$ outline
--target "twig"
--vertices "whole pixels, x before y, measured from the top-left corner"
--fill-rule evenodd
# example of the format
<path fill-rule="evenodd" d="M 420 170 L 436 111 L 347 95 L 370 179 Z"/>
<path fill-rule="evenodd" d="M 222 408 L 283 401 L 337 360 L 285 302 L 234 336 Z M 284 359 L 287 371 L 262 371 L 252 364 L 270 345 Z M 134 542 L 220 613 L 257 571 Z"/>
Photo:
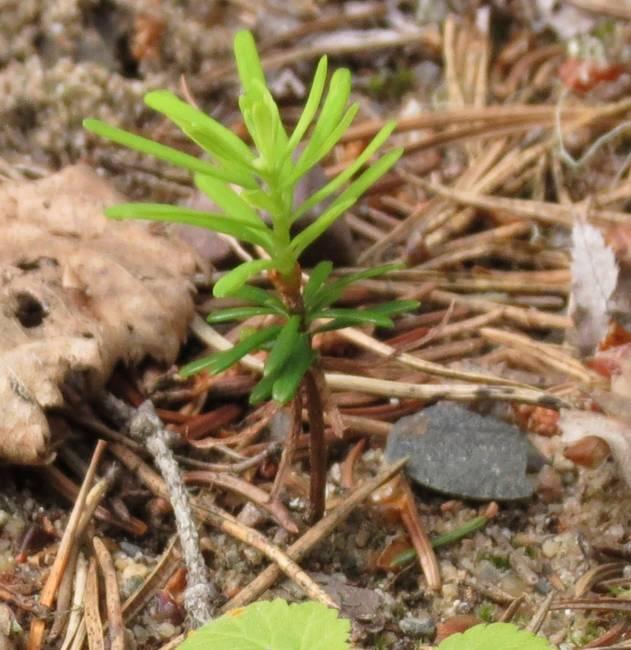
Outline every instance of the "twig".
<path fill-rule="evenodd" d="M 489 341 L 506 345 L 531 354 L 546 365 L 576 378 L 585 383 L 590 384 L 598 383 L 600 379 L 597 374 L 588 370 L 579 360 L 572 357 L 566 352 L 550 344 L 533 340 L 523 335 L 490 327 L 482 327 L 479 331 L 480 335 Z"/>
<path fill-rule="evenodd" d="M 210 602 L 215 595 L 215 587 L 209 582 L 207 569 L 199 547 L 197 529 L 192 516 L 187 492 L 179 468 L 167 443 L 168 435 L 157 415 L 151 402 L 147 401 L 135 410 L 111 395 L 104 394 L 99 402 L 111 412 L 118 413 L 120 417 L 127 418 L 130 435 L 138 441 L 145 443 L 164 479 L 168 497 L 173 509 L 184 562 L 187 568 L 187 588 L 185 592 L 185 607 L 195 626 L 201 625 L 212 617 Z"/>
<path fill-rule="evenodd" d="M 438 563 L 431 543 L 426 533 L 418 512 L 412 491 L 406 479 L 402 475 L 398 481 L 403 493 L 403 502 L 401 512 L 401 518 L 409 533 L 429 588 L 434 591 L 440 590 L 442 583 Z"/>
<path fill-rule="evenodd" d="M 556 593 L 552 590 L 540 605 L 531 620 L 527 627 L 528 630 L 535 634 L 539 631 L 551 607 L 552 603 L 556 596 Z"/>
<path fill-rule="evenodd" d="M 447 306 L 452 301 L 469 306 L 473 311 L 482 312 L 494 311 L 499 308 L 503 308 L 503 317 L 525 328 L 556 329 L 564 330 L 570 327 L 572 322 L 568 316 L 549 313 L 531 308 L 527 309 L 510 305 L 504 305 L 489 299 L 470 296 L 465 296 L 440 290 L 433 290 L 430 296 L 431 300 Z"/>
<path fill-rule="evenodd" d="M 340 11 L 335 10 L 332 14 L 323 16 L 307 22 L 303 22 L 293 29 L 287 29 L 264 40 L 258 47 L 260 52 L 264 52 L 274 47 L 287 43 L 294 43 L 302 37 L 319 32 L 329 32 L 338 27 L 365 22 L 383 16 L 387 8 L 384 3 L 365 3 L 366 7 L 358 11 L 348 12 L 344 10 Z"/>
<path fill-rule="evenodd" d="M 286 555 L 297 563 L 322 539 L 331 533 L 340 522 L 348 517 L 353 510 L 375 490 L 398 473 L 406 462 L 405 459 L 387 468 L 378 475 L 362 484 L 353 492 L 334 510 L 327 515 L 311 528 L 287 549 Z M 237 607 L 242 607 L 253 601 L 274 584 L 281 574 L 280 569 L 275 565 L 270 565 L 226 604 L 221 608 L 224 612 Z"/>
<path fill-rule="evenodd" d="M 115 569 L 111 556 L 104 544 L 96 535 L 92 540 L 96 556 L 105 584 L 105 593 L 110 646 L 110 650 L 125 650 L 125 629 L 121 609 L 120 597 Z"/>
<path fill-rule="evenodd" d="M 419 177 L 405 173 L 406 178 L 415 184 L 421 186 L 428 191 L 432 192 L 461 204 L 497 212 L 504 212 L 519 215 L 547 225 L 556 225 L 571 229 L 574 220 L 573 216 L 576 212 L 576 205 L 570 204 L 566 205 L 549 202 L 484 195 L 452 188 L 436 183 L 431 183 Z M 621 211 L 594 209 L 588 209 L 586 216 L 590 221 L 609 223 L 628 223 L 628 214 Z"/>
<path fill-rule="evenodd" d="M 194 497 L 191 501 L 191 506 L 201 520 L 220 529 L 242 541 L 250 540 L 255 547 L 275 561 L 283 555 L 282 551 L 269 542 L 257 531 L 242 524 L 228 514 L 216 507 L 205 503 Z M 127 449 L 125 454 L 119 445 L 113 444 L 112 450 L 123 464 L 133 471 L 137 472 L 138 478 L 157 496 L 167 497 L 167 487 L 165 481 L 139 458 L 137 454 Z M 314 595 L 318 593 L 318 588 L 309 577 L 302 573 L 299 567 L 289 558 L 282 557 L 281 562 L 283 569 L 292 580 L 298 574 L 298 583 L 302 585 L 309 583 L 307 589 L 310 594 Z M 270 507 L 275 507 L 272 503 Z"/>
<path fill-rule="evenodd" d="M 270 500 L 274 501 L 278 499 L 286 478 L 286 474 L 292 462 L 298 439 L 302 430 L 302 396 L 299 390 L 292 400 L 291 405 L 291 426 L 284 442 L 284 447 L 271 491 Z"/>
<path fill-rule="evenodd" d="M 283 446 L 281 441 L 271 443 L 264 449 L 255 455 L 240 461 L 233 463 L 211 463 L 190 458 L 185 456 L 177 455 L 175 457 L 181 464 L 200 469 L 218 473 L 227 472 L 234 474 L 240 473 L 257 466 L 265 460 L 278 454 Z"/>
<path fill-rule="evenodd" d="M 59 587 L 56 602 L 56 611 L 52 626 L 47 638 L 48 643 L 54 642 L 61 634 L 67 621 L 71 607 L 70 606 L 73 594 L 73 586 L 75 582 L 79 552 L 78 544 L 73 549 Z"/>
<path fill-rule="evenodd" d="M 82 609 L 84 602 L 88 570 L 88 562 L 83 554 L 79 552 L 74 579 L 72 602 L 64 639 L 60 650 L 68 650 L 69 647 L 78 631 L 82 618 Z"/>
<path fill-rule="evenodd" d="M 598 14 L 602 14 L 624 19 L 631 20 L 631 5 L 625 0 L 563 0 L 567 3 L 584 10 Z"/>
<path fill-rule="evenodd" d="M 279 500 L 270 500 L 270 496 L 266 491 L 255 485 L 239 478 L 225 473 L 218 474 L 206 471 L 190 471 L 183 474 L 183 479 L 186 484 L 205 485 L 211 486 L 215 485 L 241 495 L 259 507 L 265 510 L 284 528 L 289 532 L 295 535 L 298 531 L 298 527 L 285 506 Z"/>
<path fill-rule="evenodd" d="M 212 525 L 229 534 L 236 539 L 259 550 L 271 560 L 294 582 L 312 599 L 319 601 L 329 607 L 339 608 L 338 604 L 314 581 L 285 553 L 279 548 L 270 542 L 260 533 L 256 530 L 243 524 L 223 510 L 211 504 L 206 504 L 200 499 L 196 499 L 194 507 L 199 516 Z"/>
<path fill-rule="evenodd" d="M 71 556 L 73 547 L 76 541 L 76 533 L 84 507 L 87 495 L 95 475 L 97 468 L 106 446 L 105 441 L 99 440 L 96 446 L 82 485 L 61 540 L 54 562 L 40 596 L 40 603 L 43 607 L 50 608 L 54 603 L 60 583 L 67 566 L 68 561 Z M 38 650 L 43 646 L 46 624 L 43 619 L 35 618 L 32 622 L 28 642 L 28 650 Z"/>
<path fill-rule="evenodd" d="M 324 513 L 326 505 L 325 501 L 327 466 L 327 455 L 324 420 L 323 416 L 324 410 L 318 378 L 318 374 L 322 375 L 321 369 L 312 367 L 305 375 L 303 380 L 305 389 L 309 428 L 311 477 L 310 486 L 310 507 L 309 520 L 314 523 L 320 520 Z"/>
<path fill-rule="evenodd" d="M 358 391 L 385 397 L 394 397 L 426 400 L 443 399 L 452 399 L 458 401 L 473 401 L 481 399 L 495 399 L 505 401 L 519 401 L 541 405 L 557 409 L 567 405 L 559 398 L 534 389 L 517 386 L 469 386 L 458 384 L 442 384 L 438 385 L 418 384 L 383 380 L 338 373 L 325 373 L 325 378 L 330 389 Z M 233 345 L 201 319 L 194 319 L 192 326 L 194 333 L 213 348 L 220 350 L 228 349 Z M 549 322 L 567 327 L 569 322 L 568 318 L 505 305 L 504 313 L 520 317 L 530 323 L 528 316 L 532 311 L 532 324 L 537 324 L 539 313 Z M 461 299 L 471 305 L 475 311 L 491 311 L 499 307 L 498 303 L 476 299 Z M 251 370 L 262 372 L 262 361 L 247 355 L 240 361 Z M 442 291 L 437 298 L 448 297 L 447 304 L 454 300 L 459 301 L 462 297 Z"/>
<path fill-rule="evenodd" d="M 125 622 L 129 623 L 137 616 L 148 603 L 160 585 L 164 584 L 179 562 L 179 557 L 176 552 L 177 536 L 173 536 L 159 560 L 151 572 L 137 589 L 122 605 L 122 614 Z"/>
<path fill-rule="evenodd" d="M 96 560 L 93 556 L 90 560 L 88 571 L 85 598 L 84 619 L 85 629 L 90 650 L 105 650 L 105 645 L 103 635 L 102 623 L 99 611 L 99 592 Z"/>

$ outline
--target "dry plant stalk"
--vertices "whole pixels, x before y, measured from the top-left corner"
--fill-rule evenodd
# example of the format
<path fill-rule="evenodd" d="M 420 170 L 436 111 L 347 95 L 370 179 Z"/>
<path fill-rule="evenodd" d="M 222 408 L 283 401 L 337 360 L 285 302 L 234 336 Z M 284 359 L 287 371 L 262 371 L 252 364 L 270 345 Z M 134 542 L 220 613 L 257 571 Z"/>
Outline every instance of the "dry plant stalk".
<path fill-rule="evenodd" d="M 398 481 L 403 494 L 403 502 L 401 512 L 401 518 L 408 531 L 429 588 L 434 591 L 440 590 L 442 583 L 437 559 L 417 509 L 412 491 L 406 478 L 401 476 Z"/>
<path fill-rule="evenodd" d="M 149 602 L 151 598 L 155 593 L 168 579 L 179 563 L 179 556 L 176 552 L 177 536 L 173 536 L 157 563 L 149 574 L 138 588 L 122 605 L 122 614 L 125 622 L 130 622 L 140 613 Z"/>
<path fill-rule="evenodd" d="M 150 401 L 146 401 L 131 416 L 129 422 L 129 433 L 137 440 L 145 443 L 163 477 L 168 497 L 173 509 L 184 561 L 187 568 L 187 588 L 185 592 L 185 603 L 186 609 L 195 626 L 202 625 L 212 617 L 211 601 L 216 591 L 209 581 L 207 569 L 199 547 L 197 528 L 192 515 L 188 495 L 179 468 L 167 441 L 167 434 Z M 110 397 L 109 402 L 116 398 Z"/>
<path fill-rule="evenodd" d="M 77 560 L 76 569 L 74 577 L 72 603 L 69 614 L 65 637 L 61 645 L 61 650 L 67 650 L 78 632 L 82 619 L 82 605 L 83 607 L 87 581 L 88 567 L 88 562 L 83 553 L 79 553 Z"/>
<path fill-rule="evenodd" d="M 71 556 L 73 547 L 77 541 L 77 532 L 83 512 L 87 495 L 95 475 L 98 465 L 107 445 L 104 441 L 98 440 L 93 455 L 78 496 L 63 534 L 54 562 L 40 596 L 40 604 L 46 608 L 50 608 L 54 604 L 58 589 Z M 28 640 L 28 650 L 39 650 L 43 646 L 45 638 L 46 624 L 44 620 L 39 618 L 34 618 L 31 623 L 31 627 Z"/>
<path fill-rule="evenodd" d="M 89 562 L 85 598 L 84 619 L 89 649 L 92 650 L 105 650 L 105 644 L 103 634 L 102 622 L 99 610 L 99 591 L 97 567 L 96 559 L 92 557 Z M 80 648 L 81 644 L 77 646 L 75 646 Z"/>
<path fill-rule="evenodd" d="M 110 650 L 125 650 L 125 628 L 122 615 L 119 591 L 115 568 L 111 556 L 104 543 L 96 535 L 92 540 L 98 564 L 104 579 L 107 616 L 110 646 Z"/>

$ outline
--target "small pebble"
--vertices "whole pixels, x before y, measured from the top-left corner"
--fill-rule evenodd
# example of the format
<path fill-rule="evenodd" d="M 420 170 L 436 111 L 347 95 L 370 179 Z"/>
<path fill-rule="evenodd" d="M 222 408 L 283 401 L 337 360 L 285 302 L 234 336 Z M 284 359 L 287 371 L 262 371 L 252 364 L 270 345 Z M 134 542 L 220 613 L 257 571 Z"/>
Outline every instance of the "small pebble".
<path fill-rule="evenodd" d="M 421 612 L 415 616 L 407 616 L 399 622 L 399 627 L 402 633 L 409 637 L 417 639 L 433 637 L 436 631 L 436 624 L 430 615 L 425 612 Z"/>
<path fill-rule="evenodd" d="M 536 491 L 539 496 L 544 503 L 553 503 L 561 500 L 563 493 L 563 483 L 560 475 L 555 469 L 548 465 L 544 465 L 537 476 Z"/>
<path fill-rule="evenodd" d="M 129 556 L 134 559 L 138 559 L 142 557 L 143 553 L 142 549 L 138 546 L 129 542 L 122 540 L 120 543 L 121 550 Z"/>
<path fill-rule="evenodd" d="M 558 554 L 560 547 L 559 543 L 553 539 L 546 539 L 543 543 L 541 548 L 543 554 L 546 558 L 550 559 L 554 557 Z"/>
<path fill-rule="evenodd" d="M 362 548 L 366 547 L 370 538 L 370 532 L 366 527 L 360 528 L 355 537 L 355 543 L 358 548 Z"/>
<path fill-rule="evenodd" d="M 149 638 L 149 632 L 147 627 L 143 625 L 135 625 L 132 630 L 133 636 L 137 644 L 143 644 L 147 642 Z"/>
<path fill-rule="evenodd" d="M 511 572 L 502 577 L 499 586 L 502 590 L 508 593 L 513 597 L 517 597 L 526 592 L 526 585 L 520 578 Z"/>
<path fill-rule="evenodd" d="M 166 640 L 170 639 L 176 636 L 178 633 L 179 628 L 168 622 L 164 622 L 156 625 L 156 631 L 159 637 Z"/>

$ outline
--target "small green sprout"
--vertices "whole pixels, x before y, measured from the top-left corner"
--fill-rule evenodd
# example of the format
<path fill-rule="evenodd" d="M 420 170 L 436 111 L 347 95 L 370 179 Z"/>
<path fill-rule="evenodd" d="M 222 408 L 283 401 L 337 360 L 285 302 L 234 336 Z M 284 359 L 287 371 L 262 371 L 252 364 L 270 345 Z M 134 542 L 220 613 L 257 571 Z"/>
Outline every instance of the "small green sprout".
<path fill-rule="evenodd" d="M 246 305 L 212 313 L 207 320 L 211 323 L 245 320 L 260 315 L 271 316 L 270 323 L 247 336 L 231 349 L 188 364 L 180 371 L 185 377 L 204 370 L 218 374 L 239 362 L 246 354 L 260 350 L 268 351 L 262 378 L 250 394 L 252 404 L 272 398 L 283 405 L 295 399 L 304 380 L 311 386 L 311 394 L 324 384 L 311 340 L 314 333 L 370 323 L 378 327 L 393 327 L 392 316 L 417 308 L 417 301 L 400 300 L 365 309 L 350 309 L 334 306 L 350 283 L 384 274 L 396 267 L 390 264 L 332 279 L 332 264 L 324 261 L 314 268 L 308 281 L 303 282 L 299 256 L 359 199 L 361 195 L 390 169 L 403 153 L 400 147 L 372 160 L 394 129 L 394 121 L 386 124 L 351 164 L 298 205 L 296 189 L 300 180 L 329 154 L 347 130 L 359 110 L 357 104 L 348 105 L 351 88 L 350 70 L 336 69 L 327 85 L 327 57 L 320 58 L 301 117 L 291 132 L 282 124 L 279 109 L 268 89 L 254 40 L 249 31 L 241 31 L 235 36 L 234 51 L 243 91 L 238 103 L 253 146 L 210 117 L 165 89 L 147 93 L 144 103 L 168 118 L 205 153 L 199 158 L 93 119 L 83 121 L 86 129 L 109 140 L 192 172 L 194 184 L 218 206 L 217 212 L 206 212 L 177 206 L 147 203 L 126 203 L 109 208 L 105 214 L 116 219 L 149 219 L 195 225 L 234 237 L 263 251 L 264 257 L 238 265 L 215 282 L 214 296 L 237 298 Z M 305 214 L 320 210 L 319 217 L 293 236 L 292 225 Z M 265 270 L 274 287 L 268 291 L 246 283 Z M 307 399 L 307 411 L 318 410 L 318 399 Z M 316 373 L 312 382 L 304 378 L 309 372 Z M 310 418 L 312 441 L 314 437 L 312 412 Z"/>
<path fill-rule="evenodd" d="M 239 75 L 244 91 L 239 101 L 241 112 L 254 146 L 254 150 L 230 130 L 165 89 L 147 93 L 145 103 L 171 120 L 206 153 L 209 160 L 195 157 L 91 118 L 83 121 L 87 130 L 134 150 L 145 153 L 192 172 L 195 185 L 222 210 L 214 213 L 161 204 L 125 203 L 107 209 L 107 216 L 118 219 L 146 219 L 191 224 L 233 236 L 244 242 L 261 247 L 270 258 L 244 262 L 225 275 L 214 285 L 214 296 L 240 298 L 253 306 L 223 310 L 208 317 L 211 323 L 242 320 L 261 314 L 276 316 L 284 325 L 274 324 L 257 331 L 234 348 L 184 367 L 181 374 L 190 375 L 205 369 L 217 374 L 235 364 L 247 353 L 271 347 L 262 380 L 251 395 L 254 404 L 271 397 L 283 404 L 291 400 L 314 357 L 309 338 L 314 332 L 370 323 L 391 328 L 393 315 L 416 308 L 416 301 L 398 301 L 371 309 L 345 309 L 332 307 L 347 286 L 358 280 L 385 274 L 394 266 L 382 266 L 329 282 L 332 265 L 326 261 L 317 266 L 303 288 L 300 277 L 299 255 L 358 200 L 361 195 L 393 166 L 403 152 L 400 148 L 390 151 L 362 171 L 393 130 L 394 121 L 386 124 L 353 163 L 299 205 L 294 205 L 297 182 L 333 150 L 359 110 L 357 103 L 347 107 L 351 86 L 351 73 L 345 68 L 334 71 L 326 95 L 327 57 L 320 58 L 302 115 L 290 134 L 282 124 L 278 107 L 269 92 L 251 32 L 243 31 L 236 35 L 234 49 Z M 299 218 L 335 195 L 316 220 L 293 238 L 289 229 Z M 265 269 L 276 279 L 277 294 L 246 285 L 247 281 Z M 301 149 L 303 139 L 312 125 L 311 136 Z"/>

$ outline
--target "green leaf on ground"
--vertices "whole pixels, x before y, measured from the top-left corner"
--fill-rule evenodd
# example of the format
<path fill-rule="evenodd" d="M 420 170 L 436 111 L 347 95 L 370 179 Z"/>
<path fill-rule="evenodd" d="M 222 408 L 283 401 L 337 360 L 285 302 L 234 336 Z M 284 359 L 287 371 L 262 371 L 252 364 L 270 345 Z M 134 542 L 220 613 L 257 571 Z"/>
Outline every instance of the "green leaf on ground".
<path fill-rule="evenodd" d="M 233 610 L 220 618 L 210 622 L 194 632 L 179 646 L 179 650 L 252 650 L 349 650 L 350 621 L 338 618 L 338 612 L 319 603 L 313 602 L 291 604 L 279 599 L 272 601 L 257 602 L 245 608 Z"/>
<path fill-rule="evenodd" d="M 479 624 L 461 633 L 451 635 L 439 645 L 438 650 L 555 650 L 553 646 L 544 638 L 537 636 L 510 623 Z"/>

